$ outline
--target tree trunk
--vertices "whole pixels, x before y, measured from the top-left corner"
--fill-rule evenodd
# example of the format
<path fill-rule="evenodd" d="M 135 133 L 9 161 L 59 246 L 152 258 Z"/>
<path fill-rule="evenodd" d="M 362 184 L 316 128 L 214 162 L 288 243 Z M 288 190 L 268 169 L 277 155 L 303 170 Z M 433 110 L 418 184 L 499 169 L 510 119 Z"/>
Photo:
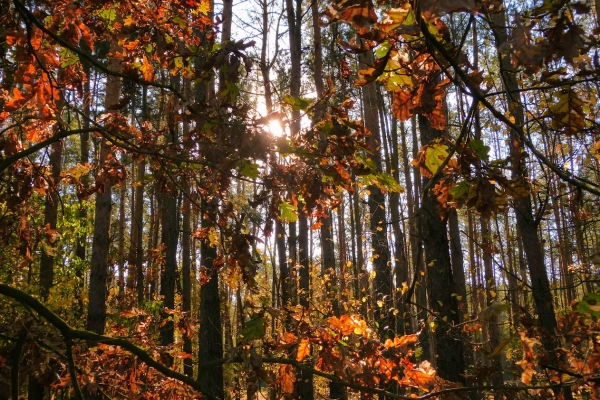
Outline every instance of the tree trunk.
<path fill-rule="evenodd" d="M 99 334 L 103 334 L 105 329 L 108 264 L 108 256 L 110 244 L 110 227 L 112 203 L 111 199 L 112 187 L 111 183 L 103 169 L 111 153 L 111 145 L 103 137 L 101 144 L 99 160 L 98 164 L 99 168 L 97 180 L 101 184 L 100 189 L 96 195 L 96 203 L 89 283 L 89 295 L 87 329 Z M 121 84 L 120 78 L 108 75 L 106 84 L 105 109 L 119 103 Z M 112 57 L 107 64 L 110 70 L 117 71 L 121 70 L 121 60 Z M 116 41 L 112 46 L 111 51 L 115 52 L 119 50 Z"/>
<path fill-rule="evenodd" d="M 58 207 L 60 200 L 59 191 L 60 176 L 62 167 L 63 141 L 58 141 L 51 146 L 49 160 L 51 171 L 48 193 L 45 201 L 44 216 L 44 225 L 46 232 L 45 244 L 47 248 L 43 249 L 41 256 L 40 271 L 40 282 L 42 299 L 47 300 L 50 290 L 53 285 L 54 275 L 54 253 L 56 245 L 55 241 L 58 239 L 54 234 L 57 226 L 58 214 Z"/>
<path fill-rule="evenodd" d="M 217 255 L 217 250 L 204 240 L 201 245 L 201 268 L 203 273 L 208 275 L 209 280 L 202 285 L 200 291 L 200 318 L 199 341 L 199 363 L 198 380 L 206 392 L 220 399 L 224 399 L 223 376 L 223 370 L 222 366 L 215 366 L 208 368 L 204 368 L 203 364 L 223 358 L 223 345 L 221 320 L 220 316 L 221 312 L 219 292 L 219 271 L 215 269 L 213 263 Z"/>
<path fill-rule="evenodd" d="M 435 313 L 436 323 L 436 328 L 434 333 L 438 374 L 442 378 L 457 382 L 463 382 L 464 364 L 462 346 L 462 342 L 453 338 L 450 332 L 450 326 L 458 323 L 458 315 L 459 311 L 456 297 L 452 296 L 455 286 L 450 258 L 450 253 L 446 227 L 446 220 L 439 215 L 437 196 L 430 190 L 424 195 L 420 225 L 422 230 L 421 235 L 424 243 L 428 294 L 429 298 L 429 307 Z M 418 118 L 422 145 L 426 145 L 435 139 L 443 136 L 443 132 L 433 129 L 428 119 L 420 114 Z M 430 178 L 423 178 L 423 188 L 428 186 Z"/>
<path fill-rule="evenodd" d="M 531 196 L 515 198 L 513 202 L 517 224 L 517 228 L 520 234 L 530 274 L 532 293 L 541 328 L 545 331 L 541 341 L 550 358 L 550 363 L 556 365 L 557 361 L 555 349 L 559 344 L 555 335 L 557 324 L 548 277 L 544 262 L 544 252 L 538 234 L 538 222 L 533 215 Z M 524 110 L 519 98 L 519 85 L 508 54 L 498 51 L 500 66 L 504 87 L 507 93 L 508 109 L 516 125 L 523 127 L 525 121 Z M 512 163 L 512 176 L 522 185 L 529 186 L 527 167 L 525 163 L 526 152 L 517 132 L 511 131 L 510 152 Z M 509 40 L 506 28 L 506 17 L 504 12 L 492 14 L 491 18 L 495 35 L 496 48 L 500 49 Z M 573 397 L 569 388 L 563 390 L 557 388 L 556 393 L 562 392 L 568 400 Z"/>
<path fill-rule="evenodd" d="M 368 203 L 370 218 L 369 228 L 371 234 L 372 262 L 375 274 L 374 287 L 374 313 L 375 321 L 378 326 L 378 333 L 382 339 L 394 336 L 395 323 L 393 314 L 389 310 L 393 308 L 392 283 L 389 246 L 387 240 L 387 230 L 385 198 L 380 188 L 374 185 L 368 185 L 369 196 Z M 378 113 L 379 108 L 377 98 L 376 81 L 363 86 L 363 107 L 365 127 L 371 132 L 368 144 L 373 153 L 372 158 L 378 172 L 382 172 L 382 162 L 380 152 L 381 137 L 379 128 Z M 359 57 L 363 67 L 370 67 L 374 61 L 373 55 L 370 51 Z"/>

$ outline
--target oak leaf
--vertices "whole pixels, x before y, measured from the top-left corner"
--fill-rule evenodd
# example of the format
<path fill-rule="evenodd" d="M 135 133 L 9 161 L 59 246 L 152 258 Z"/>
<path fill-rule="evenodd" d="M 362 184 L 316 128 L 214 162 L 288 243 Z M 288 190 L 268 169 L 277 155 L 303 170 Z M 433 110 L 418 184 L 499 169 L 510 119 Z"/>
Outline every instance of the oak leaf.
<path fill-rule="evenodd" d="M 298 362 L 303 361 L 306 357 L 310 356 L 311 347 L 310 346 L 310 339 L 306 338 L 305 338 L 303 339 L 302 339 L 298 347 L 297 355 L 296 358 Z"/>
<path fill-rule="evenodd" d="M 281 365 L 278 372 L 277 383 L 281 390 L 285 394 L 290 394 L 294 392 L 294 385 L 296 378 L 293 369 L 292 365 Z"/>

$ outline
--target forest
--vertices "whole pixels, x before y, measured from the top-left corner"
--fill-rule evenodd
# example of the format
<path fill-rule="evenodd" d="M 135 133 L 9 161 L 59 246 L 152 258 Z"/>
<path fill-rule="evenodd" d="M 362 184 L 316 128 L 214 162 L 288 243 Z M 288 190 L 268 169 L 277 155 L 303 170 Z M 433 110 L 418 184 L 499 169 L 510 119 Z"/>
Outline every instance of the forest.
<path fill-rule="evenodd" d="M 582 0 L 222 0 L 0 0 L 0 400 L 99 399 L 600 399 L 600 86 L 600 1 Z"/>

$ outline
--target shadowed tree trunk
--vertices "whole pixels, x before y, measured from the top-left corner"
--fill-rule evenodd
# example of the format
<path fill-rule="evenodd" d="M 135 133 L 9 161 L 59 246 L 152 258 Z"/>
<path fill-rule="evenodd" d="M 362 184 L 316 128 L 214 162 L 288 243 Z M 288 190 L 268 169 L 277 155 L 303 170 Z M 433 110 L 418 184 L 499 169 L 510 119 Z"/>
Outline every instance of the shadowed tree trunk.
<path fill-rule="evenodd" d="M 87 324 L 85 328 L 99 334 L 104 334 L 106 316 L 107 278 L 108 272 L 108 256 L 110 244 L 110 228 L 112 203 L 111 199 L 112 185 L 105 169 L 105 164 L 109 159 L 111 152 L 111 146 L 104 137 L 101 142 L 100 153 L 98 164 L 99 168 L 97 179 L 101 186 L 96 196 L 96 203 L 91 260 L 89 284 L 89 298 Z M 106 109 L 119 103 L 121 84 L 120 78 L 112 76 L 107 76 L 106 92 L 104 104 Z M 121 60 L 111 57 L 108 64 L 109 70 L 120 71 L 121 67 Z M 119 50 L 117 43 L 113 41 L 111 51 L 115 52 Z"/>
<path fill-rule="evenodd" d="M 555 350 L 559 343 L 555 335 L 557 323 L 553 305 L 553 300 L 544 260 L 544 252 L 538 234 L 539 221 L 534 218 L 531 196 L 527 196 L 515 198 L 513 202 L 518 230 L 520 234 L 530 276 L 532 293 L 541 328 L 545 331 L 541 341 L 550 358 L 549 362 L 555 366 L 558 362 Z M 516 125 L 523 127 L 525 122 L 524 110 L 520 100 L 519 87 L 516 76 L 508 54 L 499 51 L 499 60 L 504 89 L 507 93 L 508 110 L 514 119 Z M 512 176 L 522 185 L 529 187 L 528 172 L 526 164 L 526 152 L 517 132 L 511 130 L 510 153 L 512 164 Z M 500 50 L 508 41 L 508 34 L 506 28 L 506 16 L 504 12 L 491 14 L 491 21 L 493 26 L 496 48 Z M 571 390 L 567 388 L 561 389 L 560 387 L 555 390 L 557 394 L 562 392 L 567 400 L 572 398 Z"/>
<path fill-rule="evenodd" d="M 457 382 L 463 382 L 464 364 L 462 342 L 454 338 L 450 333 L 450 326 L 458 322 L 458 306 L 456 297 L 452 295 L 455 287 L 451 262 L 446 226 L 446 220 L 439 215 L 437 196 L 430 189 L 423 197 L 422 213 L 420 223 L 422 236 L 424 244 L 428 295 L 430 308 L 435 314 L 436 330 L 432 333 L 435 339 L 436 361 L 439 376 L 445 379 Z M 419 115 L 418 119 L 422 145 L 426 145 L 437 138 L 443 137 L 444 132 L 432 128 L 429 120 L 424 115 Z M 430 185 L 430 178 L 423 178 L 423 187 Z"/>
<path fill-rule="evenodd" d="M 200 318 L 199 341 L 199 361 L 198 380 L 206 392 L 220 399 L 224 399 L 223 376 L 223 371 L 222 366 L 216 366 L 205 368 L 201 365 L 219 359 L 223 357 L 223 345 L 221 319 L 220 316 L 221 312 L 219 292 L 219 271 L 215 269 L 213 264 L 217 254 L 216 248 L 203 241 L 201 245 L 201 268 L 203 273 L 209 275 L 209 280 L 201 286 L 200 295 Z M 202 226 L 206 226 L 206 220 Z"/>
<path fill-rule="evenodd" d="M 393 337 L 395 328 L 394 315 L 389 310 L 393 308 L 392 295 L 392 283 L 389 246 L 387 240 L 387 231 L 385 197 L 380 188 L 375 185 L 368 185 L 369 194 L 368 203 L 370 218 L 370 223 L 369 227 L 371 236 L 372 263 L 375 274 L 373 295 L 375 321 L 378 325 L 378 331 L 381 338 Z M 376 81 L 363 86 L 363 109 L 365 126 L 371 133 L 368 144 L 372 153 L 371 157 L 378 172 L 382 172 L 382 162 L 380 153 L 381 139 L 378 114 L 379 109 L 377 96 Z M 359 57 L 363 68 L 372 66 L 374 61 L 373 53 L 369 51 Z"/>

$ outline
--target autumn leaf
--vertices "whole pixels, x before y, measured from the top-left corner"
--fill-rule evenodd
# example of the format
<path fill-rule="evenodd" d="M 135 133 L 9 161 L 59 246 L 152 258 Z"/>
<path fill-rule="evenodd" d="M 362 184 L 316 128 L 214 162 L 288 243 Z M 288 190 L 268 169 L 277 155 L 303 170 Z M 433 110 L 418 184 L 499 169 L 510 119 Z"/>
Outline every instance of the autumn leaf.
<path fill-rule="evenodd" d="M 293 222 L 297 221 L 298 217 L 297 212 L 297 207 L 285 201 L 281 201 L 279 205 L 281 219 L 284 221 L 289 222 Z"/>
<path fill-rule="evenodd" d="M 485 145 L 483 141 L 479 139 L 471 139 L 468 141 L 468 145 L 474 154 L 480 159 L 486 162 L 490 161 L 489 160 L 489 153 L 491 149 L 490 147 Z"/>
<path fill-rule="evenodd" d="M 310 339 L 306 338 L 302 339 L 298 347 L 297 356 L 296 355 L 296 360 L 300 362 L 304 360 L 306 357 L 310 356 L 311 347 L 310 346 Z"/>
<path fill-rule="evenodd" d="M 290 332 L 285 332 L 280 340 L 282 344 L 289 345 L 297 343 L 298 339 L 295 334 L 294 334 Z"/>
<path fill-rule="evenodd" d="M 470 324 L 465 324 L 463 327 L 463 331 L 466 333 L 471 333 L 479 331 L 481 331 L 483 327 L 482 324 L 478 323 L 468 323 Z"/>
<path fill-rule="evenodd" d="M 402 25 L 410 27 L 415 25 L 415 20 L 413 12 L 411 7 L 406 3 L 404 7 L 392 8 L 388 10 L 384 14 L 385 18 L 377 24 L 378 28 L 384 31 L 390 33 Z"/>
<path fill-rule="evenodd" d="M 457 12 L 467 12 L 472 13 L 477 11 L 476 3 L 475 0 L 446 0 L 442 1 L 432 0 L 420 0 L 419 6 L 420 4 L 421 16 L 427 21 L 431 21 L 445 15 Z"/>
<path fill-rule="evenodd" d="M 370 1 L 365 1 L 363 6 L 351 7 L 345 10 L 341 14 L 343 19 L 347 21 L 352 22 L 355 26 L 359 28 L 368 26 L 377 22 L 377 16 L 374 7 Z"/>
<path fill-rule="evenodd" d="M 11 100 L 4 104 L 4 108 L 3 106 L 5 112 L 11 112 L 16 110 L 22 107 L 28 100 L 28 98 L 23 95 L 19 89 L 15 87 L 14 89 L 13 87 L 13 97 Z"/>
<path fill-rule="evenodd" d="M 555 96 L 557 96 L 559 100 L 558 102 L 549 107 L 547 114 L 551 116 L 552 120 L 551 125 L 553 129 L 560 130 L 566 135 L 569 136 L 575 135 L 581 132 L 585 127 L 585 113 L 583 109 L 586 103 L 572 87 L 571 88 L 559 91 Z"/>
<path fill-rule="evenodd" d="M 292 394 L 294 391 L 294 384 L 296 380 L 292 365 L 280 365 L 277 380 L 278 385 L 281 389 L 284 394 Z"/>
<path fill-rule="evenodd" d="M 283 100 L 284 103 L 291 106 L 294 111 L 306 111 L 311 107 L 315 100 L 311 99 L 303 98 L 299 97 L 297 98 L 290 95 L 287 95 Z"/>
<path fill-rule="evenodd" d="M 577 308 L 577 312 L 589 314 L 600 320 L 600 294 L 591 293 L 587 293 L 582 299 L 582 300 L 578 302 Z"/>
<path fill-rule="evenodd" d="M 399 337 L 395 337 L 392 341 L 392 339 L 387 339 L 385 343 L 385 347 L 388 348 L 397 348 L 404 347 L 408 345 L 416 343 L 418 340 L 418 335 L 416 334 L 410 334 L 412 335 L 407 335 Z"/>
<path fill-rule="evenodd" d="M 382 58 L 378 58 L 374 61 L 373 66 L 366 69 L 362 69 L 358 71 L 358 78 L 353 85 L 357 86 L 363 86 L 367 84 L 376 80 L 380 76 L 384 73 L 389 58 L 391 53 L 391 49 L 387 48 Z"/>
<path fill-rule="evenodd" d="M 435 175 L 438 170 L 449 155 L 448 150 L 448 146 L 441 143 L 437 142 L 432 144 L 427 145 L 425 151 L 425 165 L 432 175 Z"/>
<path fill-rule="evenodd" d="M 415 107 L 413 103 L 413 94 L 407 90 L 402 89 L 396 90 L 393 94 L 394 100 L 392 106 L 392 111 L 395 117 L 400 121 L 405 121 L 411 118 L 414 113 L 413 111 Z"/>

